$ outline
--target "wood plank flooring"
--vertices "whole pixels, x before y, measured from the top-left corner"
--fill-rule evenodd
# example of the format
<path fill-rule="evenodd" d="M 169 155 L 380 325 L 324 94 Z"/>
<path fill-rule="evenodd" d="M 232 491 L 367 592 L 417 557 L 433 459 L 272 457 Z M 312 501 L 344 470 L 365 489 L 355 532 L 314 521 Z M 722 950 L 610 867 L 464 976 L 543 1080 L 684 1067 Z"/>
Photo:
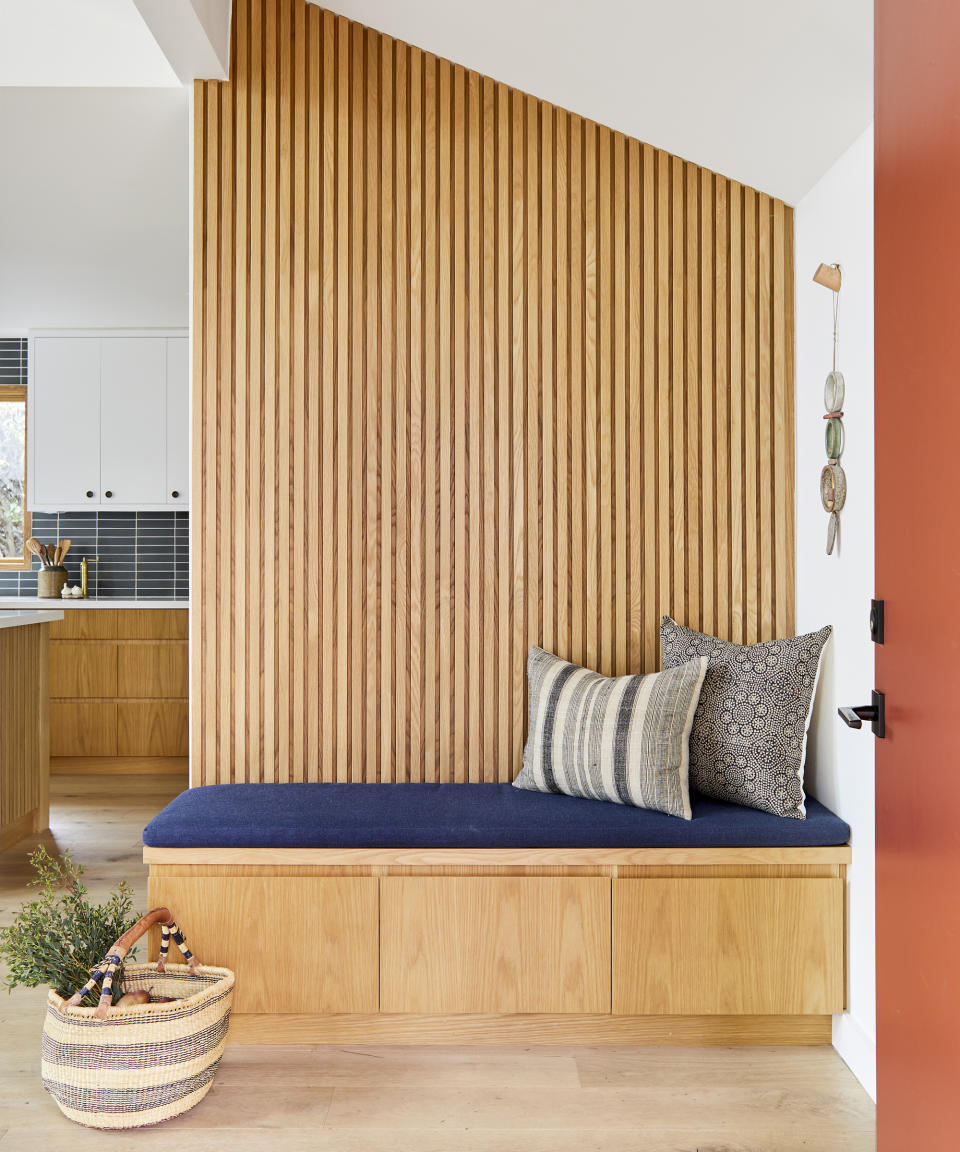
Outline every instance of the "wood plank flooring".
<path fill-rule="evenodd" d="M 196 1109 L 155 1129 L 103 1134 L 67 1122 L 39 1082 L 39 1045 L 44 993 L 41 989 L 0 996 L 0 1152 L 82 1152 L 86 1149 L 138 1152 L 187 1144 L 204 1152 L 776 1152 L 873 1152 L 875 1107 L 831 1048 L 425 1048 L 286 1046 L 228 1046 L 212 1091 Z M 171 775 L 114 776 L 93 774 L 52 778 L 52 834 L 43 838 L 50 848 L 69 849 L 86 865 L 90 892 L 101 898 L 123 877 L 133 885 L 138 910 L 146 907 L 146 870 L 140 861 L 140 829 L 186 782 Z M 30 840 L 0 854 L 0 922 L 8 924 L 24 895 Z"/>

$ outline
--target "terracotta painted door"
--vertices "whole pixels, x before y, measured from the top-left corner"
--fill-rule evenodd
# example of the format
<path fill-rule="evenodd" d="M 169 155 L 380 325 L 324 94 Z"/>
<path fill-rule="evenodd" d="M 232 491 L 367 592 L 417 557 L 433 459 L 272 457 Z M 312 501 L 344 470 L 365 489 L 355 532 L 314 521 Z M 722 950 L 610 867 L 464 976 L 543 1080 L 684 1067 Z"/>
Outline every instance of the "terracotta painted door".
<path fill-rule="evenodd" d="M 877 687 L 886 694 L 887 739 L 877 741 L 878 1118 L 879 1152 L 953 1152 L 960 1147 L 960 4 L 955 0 L 877 0 L 876 47 L 876 593 L 886 603 L 885 642 L 876 652 Z"/>

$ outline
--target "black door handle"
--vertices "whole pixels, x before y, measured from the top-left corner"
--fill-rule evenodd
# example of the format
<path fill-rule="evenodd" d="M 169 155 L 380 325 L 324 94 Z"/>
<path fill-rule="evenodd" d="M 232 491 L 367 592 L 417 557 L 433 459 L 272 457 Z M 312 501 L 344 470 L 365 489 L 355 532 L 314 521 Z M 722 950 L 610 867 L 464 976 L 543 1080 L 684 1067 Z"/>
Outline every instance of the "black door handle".
<path fill-rule="evenodd" d="M 861 729 L 863 720 L 870 721 L 872 731 L 877 738 L 885 738 L 885 699 L 883 693 L 873 690 L 871 694 L 872 700 L 871 705 L 838 708 L 838 714 L 845 724 L 854 729 Z"/>

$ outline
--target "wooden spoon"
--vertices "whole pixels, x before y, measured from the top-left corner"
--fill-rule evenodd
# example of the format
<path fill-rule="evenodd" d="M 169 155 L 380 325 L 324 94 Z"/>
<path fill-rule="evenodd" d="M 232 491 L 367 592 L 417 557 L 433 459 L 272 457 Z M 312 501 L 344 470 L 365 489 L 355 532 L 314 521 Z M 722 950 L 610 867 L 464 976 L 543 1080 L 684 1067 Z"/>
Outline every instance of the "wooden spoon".
<path fill-rule="evenodd" d="M 26 541 L 26 545 L 29 551 L 39 557 L 43 564 L 44 554 L 43 546 L 35 537 L 31 537 Z"/>
<path fill-rule="evenodd" d="M 61 541 L 60 546 L 60 562 L 62 565 L 71 546 L 71 540 L 68 538 Z"/>

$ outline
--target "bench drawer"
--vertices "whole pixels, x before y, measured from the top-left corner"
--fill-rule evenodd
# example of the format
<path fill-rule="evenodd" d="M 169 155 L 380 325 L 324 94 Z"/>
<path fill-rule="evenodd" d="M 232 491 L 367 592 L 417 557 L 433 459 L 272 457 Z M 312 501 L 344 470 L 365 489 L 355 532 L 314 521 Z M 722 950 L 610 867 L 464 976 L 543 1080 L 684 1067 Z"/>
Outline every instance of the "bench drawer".
<path fill-rule="evenodd" d="M 384 877 L 381 881 L 381 1011 L 389 1013 L 605 1013 L 610 1011 L 610 879 L 601 877 Z"/>
<path fill-rule="evenodd" d="M 622 1015 L 823 1014 L 841 1012 L 844 1006 L 843 933 L 843 881 L 838 877 L 810 878 L 619 879 L 613 881 L 613 1012 Z"/>
<path fill-rule="evenodd" d="M 233 1009 L 239 1013 L 294 1013 L 321 1014 L 377 1012 L 378 1001 L 377 978 L 377 879 L 373 877 L 202 876 L 151 876 L 149 891 L 151 907 L 169 905 L 200 963 L 229 967 L 237 973 Z M 150 956 L 156 958 L 159 942 L 159 929 L 151 931 Z"/>

